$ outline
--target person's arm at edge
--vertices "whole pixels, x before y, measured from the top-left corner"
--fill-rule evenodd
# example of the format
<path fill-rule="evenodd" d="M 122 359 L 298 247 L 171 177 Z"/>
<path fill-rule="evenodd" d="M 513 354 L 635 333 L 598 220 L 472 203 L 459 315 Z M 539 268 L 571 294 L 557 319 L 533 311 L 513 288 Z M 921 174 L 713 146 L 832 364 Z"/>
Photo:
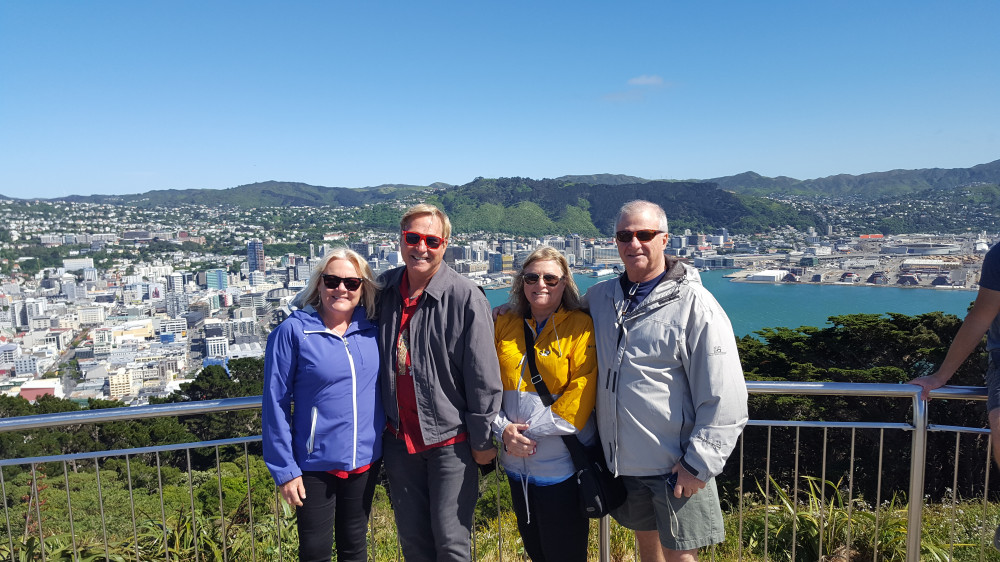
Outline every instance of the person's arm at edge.
<path fill-rule="evenodd" d="M 921 399 L 928 400 L 930 391 L 945 385 L 980 342 L 994 320 L 1000 312 L 1000 291 L 980 287 L 975 301 L 950 346 L 943 362 L 934 373 L 913 379 L 908 383 L 917 385 L 921 387 Z"/>
<path fill-rule="evenodd" d="M 296 367 L 296 354 L 293 340 L 294 334 L 289 325 L 275 330 L 269 338 L 265 356 L 265 370 L 264 395 L 262 405 L 263 447 L 264 459 L 285 501 L 292 505 L 301 506 L 305 495 L 300 469 L 295 462 L 292 450 L 291 421 L 291 387 L 289 379 Z"/>
<path fill-rule="evenodd" d="M 462 368 L 462 375 L 465 380 L 467 410 L 466 415 L 466 426 L 469 433 L 470 446 L 475 461 L 479 464 L 489 464 L 496 456 L 496 450 L 492 438 L 492 424 L 500 410 L 502 392 L 502 388 L 494 337 L 494 328 L 489 304 L 484 295 L 478 290 L 472 290 L 466 305 L 465 321 L 469 323 L 465 328 L 466 346 Z"/>
<path fill-rule="evenodd" d="M 695 410 L 694 427 L 688 447 L 674 468 L 678 475 L 678 484 L 674 490 L 675 497 L 690 496 L 702 488 L 708 480 L 722 472 L 727 458 L 735 447 L 748 418 L 746 385 L 731 324 L 723 309 L 710 295 L 699 305 L 703 308 L 699 316 L 692 315 L 692 324 L 688 329 L 689 354 L 685 368 Z"/>

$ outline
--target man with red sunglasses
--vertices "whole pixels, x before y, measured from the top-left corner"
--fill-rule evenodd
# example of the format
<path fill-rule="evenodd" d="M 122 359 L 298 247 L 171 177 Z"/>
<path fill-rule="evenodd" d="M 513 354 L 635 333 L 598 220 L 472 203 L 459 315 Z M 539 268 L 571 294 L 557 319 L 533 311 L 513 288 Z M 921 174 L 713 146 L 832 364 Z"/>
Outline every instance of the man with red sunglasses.
<path fill-rule="evenodd" d="M 622 276 L 593 285 L 584 298 L 594 323 L 599 372 L 596 409 L 599 432 L 609 469 L 623 477 L 629 494 L 625 504 L 611 513 L 621 524 L 635 531 L 641 562 L 677 561 L 686 562 L 697 560 L 697 549 L 724 540 L 722 513 L 714 479 L 722 470 L 747 420 L 747 392 L 730 320 L 711 294 L 702 286 L 696 270 L 664 253 L 667 241 L 667 220 L 662 207 L 647 201 L 634 201 L 624 204 L 616 221 L 615 241 L 626 271 Z"/>
<path fill-rule="evenodd" d="M 491 424 L 499 412 L 502 391 L 489 304 L 480 288 L 442 262 L 452 228 L 448 217 L 436 207 L 424 204 L 411 207 L 401 219 L 400 247 L 405 265 L 382 274 L 378 308 L 381 366 L 380 384 L 387 418 L 383 452 L 400 543 L 406 561 L 470 560 L 470 538 L 478 489 L 478 465 L 492 465 L 496 452 L 492 441 Z"/>

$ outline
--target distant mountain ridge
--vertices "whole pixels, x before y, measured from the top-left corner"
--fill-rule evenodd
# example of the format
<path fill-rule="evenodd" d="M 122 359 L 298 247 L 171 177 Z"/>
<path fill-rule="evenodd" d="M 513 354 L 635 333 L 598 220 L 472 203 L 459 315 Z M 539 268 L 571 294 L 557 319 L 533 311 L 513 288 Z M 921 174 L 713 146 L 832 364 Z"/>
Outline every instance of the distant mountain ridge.
<path fill-rule="evenodd" d="M 316 186 L 298 182 L 266 181 L 225 189 L 156 190 L 140 194 L 75 196 L 57 198 L 66 201 L 133 205 L 144 207 L 167 206 L 181 204 L 191 204 L 211 206 L 226 205 L 250 208 L 281 206 L 315 206 L 330 205 L 351 207 L 397 199 L 401 195 L 414 192 L 429 187 L 398 184 L 387 184 L 373 187 L 357 188 Z M 435 186 L 450 187 L 449 184 L 436 183 Z"/>
<path fill-rule="evenodd" d="M 769 177 L 750 171 L 730 176 L 687 181 L 713 183 L 726 190 L 760 196 L 786 195 L 843 196 L 858 196 L 869 199 L 934 189 L 947 189 L 978 182 L 1000 185 L 1000 160 L 967 168 L 943 169 L 896 170 L 855 175 L 841 174 L 821 178 L 802 180 L 785 176 Z M 302 205 L 341 205 L 350 206 L 389 199 L 395 194 L 425 189 L 446 189 L 456 186 L 442 182 L 437 182 L 424 186 L 408 184 L 388 184 L 357 188 L 317 186 L 303 183 L 271 180 L 224 189 L 156 190 L 138 194 L 112 195 L 74 195 L 49 199 L 80 202 L 150 205 L 184 203 L 214 205 L 261 206 Z M 647 183 L 654 180 L 621 174 L 592 174 L 588 175 L 566 175 L 550 180 L 570 184 L 607 185 L 611 186 Z M 0 199 L 17 200 L 38 198 L 16 198 L 0 193 Z"/>
<path fill-rule="evenodd" d="M 769 177 L 750 171 L 739 174 L 714 178 L 685 180 L 701 183 L 713 183 L 723 190 L 758 196 L 797 195 L 823 197 L 858 197 L 869 200 L 920 192 L 930 189 L 941 190 L 977 183 L 1000 185 L 1000 159 L 968 168 L 901 170 L 868 173 L 859 175 L 841 174 L 821 178 L 802 180 L 785 176 Z M 301 205 L 333 205 L 354 206 L 390 200 L 400 195 L 426 189 L 449 189 L 457 186 L 439 181 L 426 186 L 407 184 L 388 184 L 357 188 L 316 186 L 303 183 L 272 180 L 223 189 L 156 190 L 139 194 L 71 196 L 52 198 L 56 200 L 148 206 L 181 204 L 232 205 L 247 207 Z M 643 184 L 654 180 L 622 174 L 592 174 L 588 175 L 566 175 L 546 181 L 575 184 L 617 186 Z M 0 199 L 19 199 L 0 193 Z M 675 183 L 679 180 L 655 180 Z"/>
<path fill-rule="evenodd" d="M 837 197 L 852 196 L 870 200 L 914 193 L 930 189 L 950 189 L 974 183 L 1000 184 L 1000 159 L 992 162 L 967 168 L 944 169 L 936 168 L 913 170 L 896 170 L 855 175 L 843 174 L 808 180 L 803 180 L 782 176 L 771 178 L 750 172 L 729 176 L 704 180 L 718 185 L 723 189 L 760 196 L 795 195 Z"/>
<path fill-rule="evenodd" d="M 651 181 L 640 177 L 618 174 L 595 174 L 591 175 L 566 175 L 555 178 L 555 181 L 560 181 L 566 183 L 600 185 L 621 185 L 645 183 Z"/>

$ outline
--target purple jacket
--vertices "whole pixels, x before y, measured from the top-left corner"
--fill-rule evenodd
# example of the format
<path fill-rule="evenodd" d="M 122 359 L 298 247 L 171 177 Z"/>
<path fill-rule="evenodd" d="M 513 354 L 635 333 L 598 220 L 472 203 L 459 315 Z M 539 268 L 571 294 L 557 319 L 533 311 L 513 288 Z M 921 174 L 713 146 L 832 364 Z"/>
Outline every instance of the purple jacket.
<path fill-rule="evenodd" d="M 381 457 L 381 434 L 385 426 L 385 418 L 378 389 L 379 358 L 376 326 L 368 320 L 363 306 L 358 306 L 343 338 L 327 329 L 316 311 L 296 310 L 270 334 L 267 340 L 263 405 L 263 457 L 276 483 L 280 485 L 308 471 L 351 470 L 368 464 Z"/>

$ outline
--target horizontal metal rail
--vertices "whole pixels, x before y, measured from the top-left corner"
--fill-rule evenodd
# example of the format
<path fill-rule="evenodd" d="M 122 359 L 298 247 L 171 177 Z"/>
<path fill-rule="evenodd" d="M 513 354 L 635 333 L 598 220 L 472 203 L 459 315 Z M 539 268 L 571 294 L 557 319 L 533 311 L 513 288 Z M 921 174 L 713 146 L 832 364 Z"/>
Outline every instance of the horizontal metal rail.
<path fill-rule="evenodd" d="M 81 424 L 131 420 L 162 417 L 193 415 L 260 408 L 262 396 L 248 397 L 177 403 L 66 412 L 9 418 L 0 418 L 0 432 Z"/>
<path fill-rule="evenodd" d="M 194 415 L 260 408 L 262 396 L 248 397 L 177 403 L 66 412 L 9 418 L 0 418 L 0 432 L 79 424 L 130 420 L 171 416 Z M 919 386 L 902 384 L 817 382 L 811 383 L 776 381 L 746 381 L 749 394 L 775 394 L 853 396 L 876 396 L 906 398 L 913 398 L 919 394 Z M 931 392 L 931 398 L 974 400 L 985 400 L 985 388 L 979 387 L 946 386 Z"/>

